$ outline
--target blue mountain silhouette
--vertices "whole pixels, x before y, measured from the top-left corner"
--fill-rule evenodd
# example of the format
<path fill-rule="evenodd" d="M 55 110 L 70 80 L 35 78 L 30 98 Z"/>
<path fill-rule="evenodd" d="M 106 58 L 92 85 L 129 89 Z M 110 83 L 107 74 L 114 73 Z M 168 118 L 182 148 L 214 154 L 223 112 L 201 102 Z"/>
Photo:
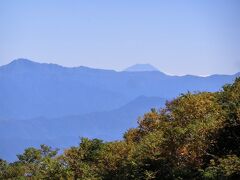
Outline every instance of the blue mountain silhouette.
<path fill-rule="evenodd" d="M 99 138 L 106 140 L 113 140 L 121 138 L 123 132 L 127 129 L 135 126 L 137 117 L 153 107 L 159 108 L 163 106 L 165 100 L 169 100 L 184 92 L 205 91 L 213 92 L 219 90 L 224 84 L 232 82 L 240 74 L 228 75 L 214 75 L 206 77 L 202 77 L 189 75 L 185 76 L 171 76 L 163 73 L 148 65 L 135 66 L 121 72 L 110 70 L 95 69 L 81 66 L 79 67 L 69 68 L 53 64 L 39 63 L 24 59 L 17 59 L 6 65 L 0 67 L 0 139 L 2 143 L 0 151 L 0 157 L 10 160 L 14 159 L 14 155 L 21 152 L 25 147 L 38 145 L 41 143 L 63 147 L 76 144 L 80 136 L 85 136 Z"/>

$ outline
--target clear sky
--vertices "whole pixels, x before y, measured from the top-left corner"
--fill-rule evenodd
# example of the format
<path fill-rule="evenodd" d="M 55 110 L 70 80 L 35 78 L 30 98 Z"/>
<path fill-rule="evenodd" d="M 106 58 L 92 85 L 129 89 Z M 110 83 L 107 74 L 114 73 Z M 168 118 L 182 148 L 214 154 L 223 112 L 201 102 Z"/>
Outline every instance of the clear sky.
<path fill-rule="evenodd" d="M 0 65 L 6 64 L 17 58 L 26 58 L 40 62 L 55 63 L 67 66 L 78 66 L 83 65 L 98 68 L 121 70 L 131 65 L 138 63 L 148 63 L 153 65 L 162 71 L 171 74 L 181 75 L 186 74 L 202 75 L 217 74 L 232 74 L 240 71 L 240 0 L 166 0 L 164 1 L 156 0 L 39 0 L 0 0 Z"/>

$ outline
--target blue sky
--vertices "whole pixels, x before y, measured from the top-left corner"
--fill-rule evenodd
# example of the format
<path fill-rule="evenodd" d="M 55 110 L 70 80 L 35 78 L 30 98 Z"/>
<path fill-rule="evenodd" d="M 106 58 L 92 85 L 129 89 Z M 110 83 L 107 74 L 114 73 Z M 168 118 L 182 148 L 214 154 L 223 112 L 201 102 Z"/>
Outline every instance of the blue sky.
<path fill-rule="evenodd" d="M 240 0 L 167 0 L 163 1 L 157 0 L 121 0 L 117 1 L 113 0 L 44 0 L 1 0 L 0 5 L 0 65 L 6 64 L 17 58 L 28 58 L 40 62 L 55 63 L 67 66 L 78 66 L 83 65 L 98 68 L 121 70 L 131 65 L 138 63 L 148 63 L 153 65 L 162 71 L 171 74 L 181 75 L 188 74 L 200 75 L 219 74 L 232 74 L 240 71 Z"/>

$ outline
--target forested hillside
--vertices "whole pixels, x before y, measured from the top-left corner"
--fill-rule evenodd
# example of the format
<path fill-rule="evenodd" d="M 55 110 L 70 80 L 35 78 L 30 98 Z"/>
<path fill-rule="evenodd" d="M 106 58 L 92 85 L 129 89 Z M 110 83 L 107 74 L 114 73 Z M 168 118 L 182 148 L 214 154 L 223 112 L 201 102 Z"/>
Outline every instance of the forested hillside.
<path fill-rule="evenodd" d="M 233 84 L 225 85 L 221 91 L 214 93 L 207 92 L 193 93 L 185 93 L 171 101 L 166 103 L 165 108 L 159 110 L 153 109 L 138 120 L 138 126 L 127 131 L 124 135 L 122 141 L 105 142 L 98 139 L 94 139 L 82 138 L 78 147 L 70 147 L 62 153 L 58 153 L 58 149 L 53 149 L 45 145 L 41 145 L 39 149 L 29 147 L 21 154 L 17 155 L 18 159 L 15 163 L 8 163 L 2 159 L 0 162 L 0 179 L 23 179 L 27 178 L 38 179 L 80 179 L 84 180 L 117 179 L 121 180 L 128 179 L 226 179 L 240 179 L 240 78 L 237 78 Z"/>

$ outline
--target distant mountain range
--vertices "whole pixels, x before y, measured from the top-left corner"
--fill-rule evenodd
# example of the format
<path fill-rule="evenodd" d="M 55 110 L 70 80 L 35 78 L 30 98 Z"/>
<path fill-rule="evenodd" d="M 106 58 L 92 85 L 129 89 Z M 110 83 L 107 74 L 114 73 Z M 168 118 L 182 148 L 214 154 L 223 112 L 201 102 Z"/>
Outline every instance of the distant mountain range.
<path fill-rule="evenodd" d="M 224 84 L 232 82 L 240 74 L 230 75 L 214 75 L 206 77 L 190 76 L 170 76 L 163 73 L 150 65 L 135 65 L 121 72 L 110 70 L 95 69 L 81 66 L 72 68 L 63 67 L 55 64 L 42 64 L 24 59 L 13 60 L 10 64 L 0 66 L 0 138 L 1 142 L 0 157 L 10 160 L 14 159 L 15 154 L 19 153 L 26 147 L 39 145 L 39 143 L 44 143 L 64 148 L 70 145 L 76 145 L 80 136 L 84 136 L 100 138 L 107 140 L 121 139 L 123 132 L 127 129 L 136 125 L 137 117 L 148 111 L 153 107 L 159 108 L 163 106 L 165 102 L 184 92 L 205 91 L 213 92 L 219 90 Z"/>
<path fill-rule="evenodd" d="M 149 97 L 141 96 L 123 106 L 113 110 L 89 113 L 80 115 L 59 117 L 60 118 L 50 118 L 40 117 L 29 119 L 20 120 L 18 119 L 4 120 L 0 122 L 0 138 L 1 144 L 0 153 L 0 157 L 10 160 L 14 160 L 17 153 L 22 152 L 24 148 L 31 146 L 39 146 L 39 144 L 48 144 L 55 147 L 63 148 L 79 144 L 80 137 L 99 138 L 106 140 L 121 139 L 124 132 L 131 127 L 135 127 L 136 125 L 137 118 L 142 115 L 151 108 L 158 108 L 163 106 L 165 102 L 165 99 L 154 97 Z"/>

